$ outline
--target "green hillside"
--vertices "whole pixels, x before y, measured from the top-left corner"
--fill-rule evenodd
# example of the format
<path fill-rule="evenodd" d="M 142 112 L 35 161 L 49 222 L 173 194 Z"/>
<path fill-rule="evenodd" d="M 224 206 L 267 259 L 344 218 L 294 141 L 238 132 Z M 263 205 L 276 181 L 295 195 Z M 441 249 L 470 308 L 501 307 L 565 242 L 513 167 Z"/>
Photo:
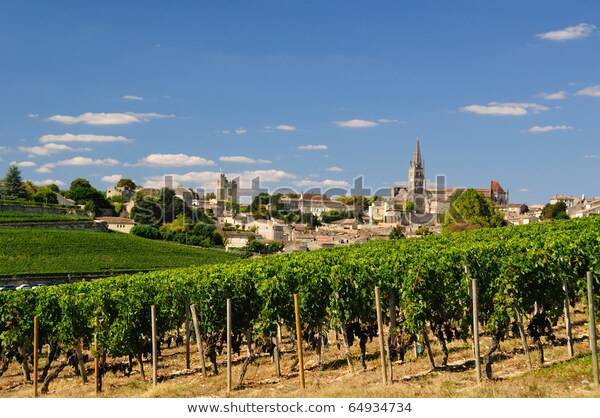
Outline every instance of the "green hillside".
<path fill-rule="evenodd" d="M 94 272 L 109 270 L 139 270 L 200 265 L 237 260 L 239 256 L 217 249 L 208 249 L 192 247 L 169 242 L 149 240 L 126 234 L 71 230 L 22 228 L 0 228 L 0 275 L 49 273 Z"/>
<path fill-rule="evenodd" d="M 0 210 L 0 224 L 5 223 L 44 223 L 82 221 L 90 221 L 91 217 L 84 216 L 63 214 L 43 213 L 34 213 L 18 211 L 14 211 Z"/>

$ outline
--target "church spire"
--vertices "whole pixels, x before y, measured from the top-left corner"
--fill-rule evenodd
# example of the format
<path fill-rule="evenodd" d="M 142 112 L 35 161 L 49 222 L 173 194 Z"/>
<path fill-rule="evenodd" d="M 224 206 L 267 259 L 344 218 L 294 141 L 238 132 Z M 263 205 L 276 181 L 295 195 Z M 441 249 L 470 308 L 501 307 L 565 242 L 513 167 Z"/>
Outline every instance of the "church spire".
<path fill-rule="evenodd" d="M 413 157 L 413 161 L 415 164 L 419 164 L 422 163 L 422 160 L 420 148 L 420 141 L 418 137 L 417 137 L 415 149 Z"/>

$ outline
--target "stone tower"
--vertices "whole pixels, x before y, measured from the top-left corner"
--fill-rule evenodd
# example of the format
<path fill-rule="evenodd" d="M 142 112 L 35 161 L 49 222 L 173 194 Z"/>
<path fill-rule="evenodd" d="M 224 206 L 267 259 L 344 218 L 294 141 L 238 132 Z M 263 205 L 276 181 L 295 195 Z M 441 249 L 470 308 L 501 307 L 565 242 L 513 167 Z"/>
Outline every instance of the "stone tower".
<path fill-rule="evenodd" d="M 426 201 L 425 200 L 425 185 L 424 162 L 422 159 L 419 139 L 417 138 L 415 150 L 412 159 L 409 164 L 408 185 L 408 189 L 409 199 L 415 203 L 415 212 L 421 214 L 425 212 Z"/>

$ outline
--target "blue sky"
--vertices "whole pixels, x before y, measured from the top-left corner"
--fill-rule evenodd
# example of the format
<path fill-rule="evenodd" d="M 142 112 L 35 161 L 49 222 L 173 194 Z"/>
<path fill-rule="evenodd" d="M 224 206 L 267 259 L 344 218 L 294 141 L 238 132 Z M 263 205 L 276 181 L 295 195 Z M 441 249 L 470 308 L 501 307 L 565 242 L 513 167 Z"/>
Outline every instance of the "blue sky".
<path fill-rule="evenodd" d="M 296 188 L 340 186 L 363 174 L 366 185 L 377 189 L 405 179 L 416 136 L 421 138 L 428 179 L 444 173 L 450 185 L 485 187 L 495 178 L 511 191 L 511 202 L 545 202 L 554 193 L 600 195 L 600 5 L 595 1 L 329 1 L 108 1 L 84 2 L 74 1 L 2 1 L 0 7 L 0 169 L 3 173 L 11 161 L 20 163 L 24 176 L 37 182 L 85 177 L 103 189 L 121 175 L 152 186 L 164 174 L 176 174 L 176 183 L 211 188 L 218 171 L 249 178 L 258 173 L 264 186 L 289 185 Z"/>

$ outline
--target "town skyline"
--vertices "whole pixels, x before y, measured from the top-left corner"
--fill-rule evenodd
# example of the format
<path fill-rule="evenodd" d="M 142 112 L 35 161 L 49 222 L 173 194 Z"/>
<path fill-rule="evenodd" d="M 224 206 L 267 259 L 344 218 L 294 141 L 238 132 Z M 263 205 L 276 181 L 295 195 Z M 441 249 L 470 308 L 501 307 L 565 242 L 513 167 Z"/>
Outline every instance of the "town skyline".
<path fill-rule="evenodd" d="M 0 109 L 4 116 L 0 136 L 0 172 L 16 162 L 28 180 L 65 186 L 74 178 L 84 177 L 103 190 L 125 176 L 142 185 L 155 186 L 166 175 L 173 175 L 175 182 L 192 188 L 212 188 L 220 172 L 247 182 L 256 176 L 270 189 L 287 186 L 300 190 L 352 187 L 353 180 L 361 175 L 372 189 L 386 189 L 405 177 L 416 136 L 421 138 L 429 179 L 445 174 L 449 187 L 484 186 L 496 178 L 510 192 L 512 202 L 539 203 L 558 193 L 599 195 L 595 180 L 600 173 L 600 128 L 595 117 L 600 109 L 600 57 L 592 52 L 598 49 L 600 7 L 591 1 L 570 5 L 553 2 L 532 2 L 519 8 L 519 14 L 510 11 L 517 2 L 477 9 L 465 2 L 430 7 L 426 4 L 406 6 L 384 1 L 377 7 L 342 8 L 339 3 L 276 6 L 274 2 L 238 3 L 226 8 L 191 3 L 163 10 L 133 5 L 114 14 L 117 2 L 107 2 L 104 9 L 91 11 L 74 6 L 68 13 L 37 1 L 35 9 L 5 4 L 0 29 L 0 52 L 8 59 L 0 71 L 6 87 Z M 364 25 L 347 25 L 364 14 Z M 323 36 L 327 43 L 313 42 Z"/>

